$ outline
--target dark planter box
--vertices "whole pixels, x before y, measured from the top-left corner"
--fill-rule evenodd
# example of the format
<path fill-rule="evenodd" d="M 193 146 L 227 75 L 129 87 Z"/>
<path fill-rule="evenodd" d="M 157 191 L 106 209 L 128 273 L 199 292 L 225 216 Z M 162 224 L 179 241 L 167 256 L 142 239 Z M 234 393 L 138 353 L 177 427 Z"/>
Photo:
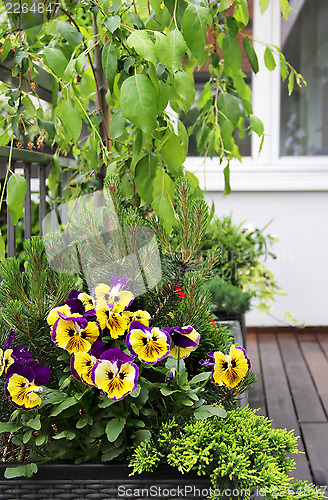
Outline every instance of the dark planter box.
<path fill-rule="evenodd" d="M 181 498 L 188 500 L 205 500 L 210 494 L 211 483 L 209 479 L 192 472 L 183 474 L 179 473 L 177 469 L 166 465 L 160 466 L 151 473 L 144 473 L 140 475 L 129 476 L 132 469 L 124 464 L 84 464 L 80 465 L 64 464 L 58 464 L 40 465 L 37 473 L 30 478 L 24 478 L 4 479 L 3 474 L 6 467 L 16 465 L 2 463 L 0 467 L 0 500 L 7 500 L 17 499 L 22 500 L 53 500 L 57 499 L 78 500 L 111 500 L 128 499 L 132 500 L 152 498 L 170 500 Z"/>
<path fill-rule="evenodd" d="M 245 347 L 246 347 L 246 330 L 245 317 L 245 313 L 235 313 L 229 314 L 225 311 L 217 309 L 212 311 L 218 319 L 218 322 L 223 324 L 227 322 L 231 323 L 235 321 L 239 323 L 240 328 L 241 332 L 241 337 L 238 331 L 234 332 L 236 342 Z"/>

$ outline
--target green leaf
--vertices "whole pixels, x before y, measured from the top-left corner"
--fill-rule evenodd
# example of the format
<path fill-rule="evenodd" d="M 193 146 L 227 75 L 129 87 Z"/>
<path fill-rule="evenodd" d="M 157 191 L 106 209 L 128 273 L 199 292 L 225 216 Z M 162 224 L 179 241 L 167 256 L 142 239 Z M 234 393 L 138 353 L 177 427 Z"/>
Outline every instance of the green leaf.
<path fill-rule="evenodd" d="M 193 56 L 202 61 L 204 58 L 204 49 L 207 32 L 207 24 L 209 16 L 209 11 L 207 8 L 190 3 L 184 13 L 182 22 L 183 28 L 182 32 L 185 40 Z"/>
<path fill-rule="evenodd" d="M 288 92 L 290 96 L 293 91 L 294 87 L 294 73 L 292 70 L 289 75 L 288 82 Z"/>
<path fill-rule="evenodd" d="M 0 262 L 4 260 L 5 258 L 5 242 L 1 232 L 1 229 L 0 232 Z"/>
<path fill-rule="evenodd" d="M 246 54 L 253 71 L 256 74 L 259 70 L 259 65 L 257 55 L 254 48 L 247 35 L 244 37 L 243 46 Z"/>
<path fill-rule="evenodd" d="M 11 422 L 0 422 L 0 433 L 7 432 L 15 432 L 18 430 L 22 427 L 21 424 L 19 424 Z"/>
<path fill-rule="evenodd" d="M 179 137 L 174 134 L 175 133 L 170 132 L 169 136 L 160 151 L 167 166 L 170 171 L 173 175 L 177 175 L 178 171 L 178 167 L 182 165 L 186 159 L 186 155 L 184 147 L 181 144 Z"/>
<path fill-rule="evenodd" d="M 139 195 L 144 202 L 151 203 L 153 200 L 153 185 L 155 177 L 157 172 L 158 164 L 158 159 L 156 155 L 148 154 L 139 160 L 135 168 L 135 182 L 136 190 Z"/>
<path fill-rule="evenodd" d="M 241 68 L 242 60 L 240 47 L 239 42 L 236 36 L 232 33 L 227 32 L 224 36 L 222 42 L 222 55 L 226 67 L 231 69 L 233 72 L 237 73 Z"/>
<path fill-rule="evenodd" d="M 4 476 L 7 479 L 24 476 L 26 477 L 30 477 L 35 473 L 37 472 L 38 468 L 36 464 L 35 463 L 31 463 L 29 464 L 16 467 L 8 467 L 5 469 Z"/>
<path fill-rule="evenodd" d="M 151 432 L 148 430 L 138 430 L 135 434 L 134 445 L 137 446 L 142 442 L 145 441 L 149 441 L 151 438 Z"/>
<path fill-rule="evenodd" d="M 117 56 L 115 47 L 111 40 L 102 48 L 102 64 L 108 86 L 112 92 L 115 77 L 117 70 Z"/>
<path fill-rule="evenodd" d="M 121 20 L 120 16 L 116 15 L 106 19 L 104 22 L 104 24 L 111 33 L 115 33 L 114 32 L 120 25 Z"/>
<path fill-rule="evenodd" d="M 114 140 L 118 138 L 123 135 L 126 129 L 125 128 L 126 120 L 122 113 L 121 109 L 119 107 L 113 115 L 110 122 L 109 129 L 110 139 Z"/>
<path fill-rule="evenodd" d="M 24 215 L 23 209 L 26 192 L 27 192 L 28 184 L 25 178 L 18 174 L 13 173 L 10 177 L 7 184 L 7 193 L 6 200 L 8 208 L 12 217 L 12 221 L 15 226 L 19 219 L 23 217 Z"/>
<path fill-rule="evenodd" d="M 195 376 L 190 380 L 190 385 L 195 385 L 208 379 L 211 377 L 211 372 L 202 372 Z"/>
<path fill-rule="evenodd" d="M 73 397 L 69 397 L 52 410 L 50 416 L 56 416 L 66 409 L 77 404 L 79 402 Z"/>
<path fill-rule="evenodd" d="M 129 47 L 134 48 L 137 53 L 141 58 L 151 62 L 156 66 L 156 61 L 155 46 L 151 40 L 150 36 L 146 30 L 136 30 L 127 38 L 127 43 Z"/>
<path fill-rule="evenodd" d="M 247 0 L 235 0 L 235 7 L 233 17 L 239 22 L 245 26 L 248 24 L 249 18 L 248 5 Z"/>
<path fill-rule="evenodd" d="M 48 437 L 44 434 L 38 434 L 40 435 L 36 436 L 35 442 L 36 446 L 40 446 L 46 442 L 47 438 Z"/>
<path fill-rule="evenodd" d="M 289 4 L 288 0 L 279 0 L 280 5 L 282 14 L 285 19 L 287 20 L 290 13 L 291 8 Z"/>
<path fill-rule="evenodd" d="M 225 196 L 231 193 L 230 178 L 230 169 L 228 164 L 223 170 L 224 176 L 225 185 L 224 186 L 224 194 Z"/>
<path fill-rule="evenodd" d="M 50 68 L 57 77 L 62 78 L 64 77 L 64 73 L 68 64 L 68 61 L 64 54 L 61 50 L 54 48 L 48 48 L 47 46 L 44 50 L 44 54 L 47 60 L 48 64 Z"/>
<path fill-rule="evenodd" d="M 155 53 L 158 59 L 167 69 L 171 69 L 174 66 L 175 62 L 173 58 L 173 55 L 171 51 L 170 41 L 168 37 L 164 34 L 160 32 L 155 32 L 155 38 L 156 40 L 155 45 Z"/>
<path fill-rule="evenodd" d="M 174 63 L 173 69 L 180 69 L 182 66 L 182 59 L 187 49 L 187 45 L 181 32 L 177 29 L 171 31 L 167 36 L 170 45 L 172 57 L 173 57 Z"/>
<path fill-rule="evenodd" d="M 228 118 L 234 126 L 236 126 L 241 115 L 241 111 L 238 102 L 236 98 L 230 94 L 226 92 L 220 92 L 217 101 L 217 105 L 220 112 L 223 113 L 224 117 Z"/>
<path fill-rule="evenodd" d="M 48 186 L 52 196 L 53 197 L 55 196 L 57 188 L 61 179 L 61 172 L 62 172 L 60 163 L 57 155 L 53 155 L 53 165 L 48 178 Z"/>
<path fill-rule="evenodd" d="M 218 11 L 221 12 L 228 9 L 230 6 L 230 0 L 220 0 L 218 7 Z"/>
<path fill-rule="evenodd" d="M 164 396 L 168 396 L 176 392 L 179 392 L 176 390 L 170 389 L 167 387 L 162 387 L 161 386 L 160 391 Z"/>
<path fill-rule="evenodd" d="M 61 101 L 59 105 L 55 109 L 56 114 L 61 121 L 63 125 L 71 135 L 75 143 L 77 142 L 81 133 L 82 129 L 82 119 L 78 111 L 74 105 L 72 99 L 66 99 L 68 100 Z"/>
<path fill-rule="evenodd" d="M 31 429 L 27 431 L 26 431 L 23 436 L 23 443 L 26 444 L 27 444 L 32 436 L 33 431 Z"/>
<path fill-rule="evenodd" d="M 76 428 L 80 428 L 78 429 L 85 427 L 88 423 L 88 417 L 84 415 L 78 420 L 78 422 L 76 424 Z"/>
<path fill-rule="evenodd" d="M 195 97 L 195 87 L 193 78 L 183 71 L 177 71 L 174 75 L 173 84 L 173 88 L 175 93 L 175 97 L 177 100 L 180 107 L 187 112 L 194 103 Z"/>
<path fill-rule="evenodd" d="M 41 129 L 46 131 L 50 140 L 52 141 L 55 137 L 56 133 L 56 130 L 54 122 L 50 121 L 47 121 L 40 118 L 37 119 L 38 124 Z"/>
<path fill-rule="evenodd" d="M 194 411 L 194 415 L 196 419 L 205 419 L 214 416 L 218 416 L 223 418 L 227 415 L 225 410 L 223 408 L 215 407 L 211 405 L 202 405 L 202 406 L 198 408 Z"/>
<path fill-rule="evenodd" d="M 267 9 L 269 5 L 270 1 L 271 0 L 259 0 L 259 3 L 262 16 Z"/>
<path fill-rule="evenodd" d="M 262 122 L 259 118 L 252 114 L 251 114 L 249 118 L 251 129 L 259 136 L 261 136 L 264 132 L 264 127 Z"/>
<path fill-rule="evenodd" d="M 144 132 L 144 133 L 148 135 L 155 129 L 157 113 L 157 95 L 154 87 L 150 81 L 145 75 L 139 74 L 135 74 L 124 81 L 121 88 L 120 100 L 119 100 L 121 109 L 124 116 Z"/>
<path fill-rule="evenodd" d="M 90 432 L 90 436 L 93 438 L 97 438 L 101 436 L 105 433 L 105 423 L 101 421 L 102 422 L 95 422 L 92 426 Z"/>
<path fill-rule="evenodd" d="M 280 60 L 280 69 L 281 77 L 283 81 L 287 78 L 288 74 L 288 69 L 287 65 L 286 60 L 282 53 L 279 54 Z"/>
<path fill-rule="evenodd" d="M 56 440 L 65 439 L 69 440 L 73 440 L 76 436 L 76 433 L 72 431 L 68 430 L 67 430 L 60 432 L 60 433 L 53 436 L 52 438 Z"/>
<path fill-rule="evenodd" d="M 75 47 L 81 44 L 83 40 L 83 34 L 78 31 L 76 27 L 72 25 L 67 22 L 62 21 L 58 21 L 57 24 L 58 33 L 71 44 L 75 46 Z"/>
<path fill-rule="evenodd" d="M 154 180 L 153 201 L 152 200 L 151 205 L 157 215 L 162 218 L 164 229 L 169 233 L 172 227 L 176 221 L 175 217 L 175 213 L 172 200 L 173 200 L 175 188 L 174 183 L 165 171 L 161 168 L 157 169 L 156 176 Z"/>
<path fill-rule="evenodd" d="M 264 59 L 266 67 L 271 71 L 275 69 L 276 65 L 275 60 L 271 49 L 267 44 L 264 54 Z"/>
<path fill-rule="evenodd" d="M 108 441 L 113 442 L 114 442 L 121 433 L 124 428 L 126 421 L 124 418 L 115 418 L 110 420 L 106 426 L 106 429 L 105 429 Z"/>
<path fill-rule="evenodd" d="M 167 106 L 169 99 L 169 88 L 167 84 L 162 81 L 159 81 L 159 87 L 157 99 L 157 111 L 158 115 L 162 115 Z"/>
<path fill-rule="evenodd" d="M 37 415 L 36 417 L 27 421 L 26 425 L 37 431 L 41 429 L 41 426 L 40 415 Z"/>

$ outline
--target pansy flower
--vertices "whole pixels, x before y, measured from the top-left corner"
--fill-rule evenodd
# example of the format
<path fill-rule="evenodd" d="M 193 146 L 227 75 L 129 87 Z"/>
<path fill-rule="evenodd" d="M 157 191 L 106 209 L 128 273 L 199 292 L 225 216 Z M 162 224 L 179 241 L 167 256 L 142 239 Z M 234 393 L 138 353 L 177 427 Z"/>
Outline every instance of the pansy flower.
<path fill-rule="evenodd" d="M 230 388 L 233 388 L 239 385 L 242 380 L 248 372 L 251 366 L 251 364 L 244 348 L 238 346 L 232 345 L 229 354 L 224 354 L 220 351 L 207 353 L 211 360 L 200 363 L 204 366 L 213 366 L 212 377 L 214 382 L 218 385 L 224 385 Z"/>
<path fill-rule="evenodd" d="M 4 343 L 3 349 L 0 349 L 0 377 L 3 373 L 3 372 L 7 373 L 8 368 L 15 362 L 23 363 L 32 362 L 32 356 L 29 352 L 25 346 L 20 346 L 12 347 L 12 343 L 15 336 L 15 332 L 11 331 L 5 344 Z"/>
<path fill-rule="evenodd" d="M 97 310 L 97 319 L 99 322 L 101 328 L 103 331 L 106 327 L 110 332 L 110 334 L 113 339 L 117 339 L 118 337 L 123 335 L 128 328 L 128 322 L 127 318 L 116 312 L 112 309 L 104 309 L 100 310 Z"/>
<path fill-rule="evenodd" d="M 101 355 L 106 349 L 105 345 L 99 338 L 93 345 L 89 353 L 83 352 L 78 352 L 74 354 L 71 359 L 71 372 L 74 377 L 78 380 L 83 382 L 87 385 L 94 386 L 94 384 L 91 378 L 91 372 L 93 367 L 99 359 Z"/>
<path fill-rule="evenodd" d="M 50 377 L 50 369 L 32 362 L 25 366 L 19 363 L 15 362 L 7 369 L 7 379 L 5 385 L 5 393 L 14 406 L 21 409 L 28 410 L 36 408 L 41 405 L 41 399 L 38 393 L 42 391 L 42 387 L 41 386 L 47 383 Z"/>
<path fill-rule="evenodd" d="M 128 328 L 130 325 L 133 321 L 137 321 L 148 327 L 151 316 L 147 311 L 142 310 L 138 310 L 136 311 L 124 311 L 122 312 L 122 316 L 127 319 L 128 324 Z"/>
<path fill-rule="evenodd" d="M 134 298 L 133 294 L 129 291 L 123 290 L 130 278 L 127 276 L 120 278 L 117 276 L 113 276 L 110 281 L 110 287 L 106 284 L 102 283 L 96 286 L 94 291 L 96 298 L 96 310 L 106 310 L 113 309 L 114 313 L 119 313 L 126 309 L 130 305 Z"/>
<path fill-rule="evenodd" d="M 54 324 L 59 318 L 60 317 L 58 313 L 60 312 L 66 315 L 69 315 L 71 312 L 70 308 L 68 304 L 65 304 L 51 309 L 47 317 L 47 324 L 48 322 L 49 326 L 53 326 Z"/>
<path fill-rule="evenodd" d="M 187 326 L 181 327 L 177 326 L 172 328 L 165 328 L 165 331 L 170 335 L 172 343 L 171 344 L 171 348 L 169 353 L 169 357 L 176 359 L 180 358 L 181 359 L 188 357 L 192 351 L 196 350 L 199 344 L 200 334 L 191 326 Z"/>
<path fill-rule="evenodd" d="M 119 349 L 107 349 L 101 356 L 99 361 L 93 366 L 91 373 L 91 378 L 95 386 L 106 393 L 110 399 L 117 401 L 122 399 L 128 394 L 132 392 L 137 388 L 137 384 L 139 373 L 139 369 L 135 363 L 133 363 L 134 357 L 126 354 Z"/>
<path fill-rule="evenodd" d="M 82 315 L 86 312 L 91 311 L 95 309 L 95 303 L 93 297 L 84 292 L 80 292 L 77 290 L 72 290 L 69 295 L 65 303 L 69 306 L 71 313 L 78 313 Z"/>
<path fill-rule="evenodd" d="M 163 331 L 156 327 L 152 327 L 150 328 L 137 321 L 133 321 L 130 326 L 130 329 L 126 337 L 125 342 L 130 352 L 136 355 L 143 362 L 149 364 L 153 364 L 167 357 L 169 353 L 171 341 L 169 334 L 165 330 Z"/>
<path fill-rule="evenodd" d="M 54 343 L 58 346 L 66 350 L 71 354 L 78 352 L 88 352 L 97 339 L 101 337 L 102 333 L 98 323 L 94 321 L 89 321 L 84 317 L 76 313 L 68 315 L 59 312 L 59 320 L 58 318 L 53 326 L 51 337 Z"/>

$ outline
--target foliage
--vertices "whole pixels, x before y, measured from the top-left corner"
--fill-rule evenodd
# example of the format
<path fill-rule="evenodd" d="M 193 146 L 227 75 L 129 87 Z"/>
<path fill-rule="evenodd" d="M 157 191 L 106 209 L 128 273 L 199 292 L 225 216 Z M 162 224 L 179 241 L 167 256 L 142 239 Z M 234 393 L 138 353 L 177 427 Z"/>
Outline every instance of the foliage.
<path fill-rule="evenodd" d="M 134 473 L 145 471 L 156 471 L 155 467 L 161 462 L 165 462 L 182 472 L 195 471 L 200 475 L 210 476 L 213 488 L 212 499 L 225 498 L 225 490 L 236 491 L 232 497 L 249 499 L 254 486 L 266 492 L 265 496 L 273 499 L 281 497 L 279 492 L 284 491 L 287 499 L 295 498 L 298 492 L 303 499 L 320 498 L 320 493 L 311 485 L 302 481 L 292 481 L 289 474 L 295 465 L 294 461 L 287 457 L 285 453 L 297 453 L 296 438 L 291 430 L 273 429 L 267 418 L 257 415 L 250 408 L 231 410 L 225 419 L 215 418 L 197 421 L 191 418 L 187 424 L 174 418 L 164 423 L 157 435 L 150 440 L 139 445 L 129 461 Z"/>
<path fill-rule="evenodd" d="M 37 238 L 25 242 L 26 269 L 21 275 L 17 259 L 6 259 L 1 268 L 3 279 L 0 288 L 1 318 L 16 334 L 12 356 L 16 356 L 17 342 L 24 344 L 33 356 L 34 362 L 51 367 L 52 376 L 47 387 L 43 387 L 40 404 L 31 399 L 31 408 L 27 411 L 9 388 L 13 368 L 19 364 L 36 369 L 27 359 L 9 366 L 5 386 L 6 395 L 17 407 L 10 419 L 0 424 L 0 433 L 6 436 L 7 448 L 12 457 L 16 453 L 28 457 L 29 464 L 13 471 L 8 469 L 7 475 L 32 475 L 31 464 L 59 461 L 84 462 L 123 460 L 144 440 L 148 440 L 173 416 L 183 420 L 193 417 L 203 419 L 226 414 L 224 407 L 236 407 L 236 397 L 249 387 L 255 380 L 247 365 L 237 385 L 214 388 L 211 378 L 211 369 L 201 366 L 199 362 L 210 351 L 227 352 L 232 343 L 229 332 L 210 323 L 210 298 L 203 286 L 216 263 L 215 252 L 204 259 L 197 252 L 206 227 L 208 208 L 202 198 L 194 198 L 186 181 L 181 181 L 179 190 L 182 194 L 177 212 L 181 228 L 187 220 L 194 220 L 188 234 L 188 242 L 183 231 L 177 233 L 174 243 L 166 245 L 162 221 L 153 215 L 149 221 L 156 230 L 161 252 L 162 278 L 157 285 L 136 296 L 121 307 L 126 294 L 133 297 L 130 291 L 120 291 L 128 282 L 127 276 L 110 278 L 111 288 L 104 284 L 95 284 L 93 295 L 93 309 L 75 313 L 81 322 L 97 326 L 101 351 L 93 354 L 92 340 L 90 352 L 71 349 L 65 343 L 61 344 L 61 336 L 73 322 L 76 301 L 81 302 L 79 292 L 89 290 L 81 287 L 91 278 L 86 271 L 98 265 L 95 273 L 99 279 L 98 269 L 102 270 L 111 251 L 120 252 L 115 246 L 118 236 L 111 242 L 106 241 L 106 234 L 101 232 L 92 213 L 81 213 L 80 219 L 85 235 L 78 252 L 86 272 L 82 279 L 74 274 L 57 273 L 50 268 L 44 250 L 44 243 Z M 96 367 L 105 360 L 104 355 L 125 356 L 125 362 L 135 374 L 135 387 L 122 385 L 120 397 L 97 383 Z M 112 206 L 117 207 L 116 216 L 125 232 L 126 242 L 129 246 L 129 235 L 135 236 L 140 228 L 144 229 L 146 221 L 138 215 L 137 211 L 123 205 L 118 178 L 109 177 L 106 181 L 107 216 L 113 218 Z M 145 336 L 161 333 L 167 340 L 145 357 L 132 347 L 131 335 L 140 333 Z M 78 354 L 88 355 L 92 364 L 91 379 L 76 368 L 75 361 Z M 108 292 L 112 289 L 114 305 L 105 305 L 99 291 L 105 287 Z M 129 328 L 125 314 L 149 315 L 145 324 L 133 320 Z M 150 250 L 142 264 L 143 272 L 147 276 L 152 251 Z M 177 347 L 176 335 L 185 342 L 194 338 L 185 348 Z M 69 316 L 59 316 L 55 307 L 64 305 Z M 120 332 L 110 321 L 111 310 L 116 322 L 123 324 Z M 108 319 L 102 324 L 103 307 L 108 309 Z M 66 249 L 66 256 L 77 243 L 72 240 Z M 74 341 L 79 338 L 82 326 L 76 330 Z M 131 289 L 136 290 L 133 275 L 131 275 Z M 8 346 L 3 348 L 5 361 L 8 350 Z M 70 292 L 72 287 L 80 287 L 77 291 Z M 248 359 L 242 349 L 242 358 Z M 54 322 L 49 319 L 55 314 Z"/>
<path fill-rule="evenodd" d="M 12 75 L 19 78 L 18 89 L 2 81 L 1 87 L 10 111 L 1 119 L 0 144 L 41 149 L 45 143 L 55 148 L 50 190 L 55 193 L 61 174 L 59 156 L 71 152 L 78 164 L 75 188 L 65 193 L 67 197 L 80 196 L 84 184 L 94 177 L 101 189 L 106 170 L 120 174 L 124 196 L 138 206 L 148 203 L 158 216 L 164 217 L 166 232 L 175 226 L 174 183 L 182 174 L 198 186 L 197 178 L 183 168 L 188 149 L 188 133 L 178 115 L 189 110 L 195 99 L 194 71 L 206 65 L 210 75 L 199 100 L 197 144 L 200 153 L 210 156 L 217 155 L 219 164 L 224 167 L 225 193 L 229 193 L 229 163 L 231 159 L 241 159 L 235 137 L 247 127 L 247 133 L 255 132 L 263 139 L 264 133 L 262 121 L 253 114 L 250 89 L 241 65 L 244 51 L 254 73 L 258 71 L 258 58 L 252 42 L 244 31 L 249 21 L 247 0 L 212 2 L 207 4 L 182 0 L 160 2 L 153 0 L 146 4 L 142 1 L 116 3 L 109 0 L 61 4 L 53 19 L 46 21 L 29 12 L 15 15 L 7 11 L 0 24 L 1 59 L 12 66 Z M 273 70 L 279 58 L 283 80 L 289 78 L 291 91 L 295 80 L 300 86 L 303 80 L 286 61 L 279 48 L 266 45 L 264 61 L 269 70 Z M 21 210 L 26 188 L 23 178 L 17 174 L 13 180 L 6 178 L 8 203 L 15 223 L 22 214 Z M 37 83 L 42 71 L 51 76 L 52 107 L 42 106 L 37 91 Z M 285 17 L 289 11 L 288 1 L 284 0 L 280 4 Z M 259 0 L 263 12 L 270 1 Z"/>
<path fill-rule="evenodd" d="M 224 291 L 230 294 L 239 304 L 242 299 L 238 299 L 238 290 L 245 293 L 245 306 L 247 302 L 247 297 L 251 296 L 251 305 L 258 308 L 263 314 L 271 309 L 270 301 L 274 301 L 275 295 L 280 295 L 284 293 L 277 284 L 274 275 L 265 264 L 268 257 L 277 258 L 271 249 L 278 235 L 263 233 L 268 225 L 261 229 L 256 228 L 251 224 L 246 225 L 245 221 L 239 224 L 233 224 L 231 216 L 224 216 L 212 222 L 203 242 L 202 249 L 205 255 L 210 250 L 217 248 L 221 255 L 220 263 L 217 267 L 217 275 L 219 279 L 225 282 Z M 215 293 L 217 280 L 212 285 L 209 281 L 208 285 L 215 298 Z M 225 300 L 218 295 L 218 300 Z"/>
<path fill-rule="evenodd" d="M 221 312 L 225 312 L 228 314 L 244 313 L 250 309 L 251 294 L 243 291 L 242 289 L 223 279 L 216 275 L 214 278 L 210 280 L 206 286 L 210 292 L 212 296 L 213 309 Z"/>

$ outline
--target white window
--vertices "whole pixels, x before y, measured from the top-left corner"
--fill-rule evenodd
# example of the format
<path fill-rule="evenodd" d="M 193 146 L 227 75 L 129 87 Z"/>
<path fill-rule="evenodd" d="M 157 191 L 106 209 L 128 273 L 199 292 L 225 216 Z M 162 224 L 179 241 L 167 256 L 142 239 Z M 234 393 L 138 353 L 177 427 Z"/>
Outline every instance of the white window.
<path fill-rule="evenodd" d="M 242 164 L 234 162 L 230 165 L 232 191 L 328 191 L 328 26 L 328 0 L 289 0 L 293 10 L 288 21 L 282 20 L 278 0 L 272 0 L 266 13 L 262 17 L 257 1 L 254 2 L 253 34 L 260 64 L 260 71 L 252 80 L 253 98 L 253 113 L 263 120 L 266 135 L 261 153 L 259 156 L 260 139 L 253 133 L 251 147 L 252 157 L 244 157 Z M 286 84 L 281 82 L 279 63 L 280 58 L 276 57 L 277 67 L 272 73 L 265 67 L 263 57 L 266 43 L 280 46 L 286 55 L 286 59 L 307 81 L 308 85 L 300 90 L 296 89 L 295 94 L 291 96 L 286 95 Z M 223 191 L 224 181 L 222 171 L 225 165 L 220 166 L 217 158 L 203 160 L 198 157 L 189 157 L 186 162 L 186 167 L 197 174 L 202 188 L 208 191 Z"/>

